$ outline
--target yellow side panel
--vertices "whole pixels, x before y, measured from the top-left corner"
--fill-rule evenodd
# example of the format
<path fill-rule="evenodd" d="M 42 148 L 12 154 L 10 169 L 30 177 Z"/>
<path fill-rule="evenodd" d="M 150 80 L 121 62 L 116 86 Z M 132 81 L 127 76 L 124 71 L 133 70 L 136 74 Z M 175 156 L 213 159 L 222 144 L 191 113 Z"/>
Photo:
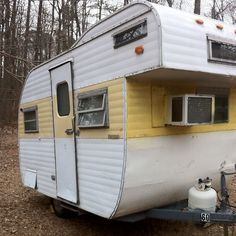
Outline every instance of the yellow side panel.
<path fill-rule="evenodd" d="M 189 127 L 167 126 L 165 124 L 167 120 L 169 103 L 168 98 L 169 95 L 186 94 L 191 94 L 196 92 L 196 88 L 192 87 L 186 87 L 186 85 L 181 86 L 177 87 L 164 86 L 163 83 L 160 87 L 155 81 L 150 81 L 144 79 L 144 81 L 127 80 L 127 103 L 128 121 L 127 128 L 128 126 L 127 135 L 128 138 L 143 137 L 159 136 L 164 135 L 170 135 L 185 134 L 209 132 L 218 131 L 231 130 L 236 129 L 236 89 L 231 89 L 229 99 L 229 123 L 205 125 L 198 125 Z"/>
<path fill-rule="evenodd" d="M 152 89 L 152 127 L 160 127 L 164 126 L 165 122 L 165 115 L 164 115 L 166 112 L 165 107 L 166 109 L 166 99 L 165 88 L 163 87 L 153 86 Z"/>
<path fill-rule="evenodd" d="M 236 88 L 234 88 L 230 90 L 229 105 L 229 115 L 230 123 L 232 124 L 236 124 Z"/>
<path fill-rule="evenodd" d="M 33 102 L 22 104 L 21 103 L 20 108 L 27 108 L 35 106 L 37 106 L 38 110 L 38 120 L 39 132 L 37 133 L 25 133 L 24 130 L 24 117 L 23 112 L 19 111 L 19 128 L 18 126 L 19 132 L 19 137 L 22 138 L 52 138 L 53 136 L 53 128 L 52 113 L 52 109 L 51 98 L 44 98 L 46 99 L 38 100 Z"/>
<path fill-rule="evenodd" d="M 107 139 L 109 137 L 123 138 L 123 83 L 124 79 L 118 79 L 116 80 L 110 81 L 86 87 L 79 90 L 79 93 L 87 92 L 90 91 L 103 88 L 108 88 L 108 94 L 109 114 L 109 128 L 81 128 L 80 131 L 80 138 L 103 138 Z M 78 93 L 75 94 L 75 99 L 78 99 L 76 98 L 78 94 Z"/>

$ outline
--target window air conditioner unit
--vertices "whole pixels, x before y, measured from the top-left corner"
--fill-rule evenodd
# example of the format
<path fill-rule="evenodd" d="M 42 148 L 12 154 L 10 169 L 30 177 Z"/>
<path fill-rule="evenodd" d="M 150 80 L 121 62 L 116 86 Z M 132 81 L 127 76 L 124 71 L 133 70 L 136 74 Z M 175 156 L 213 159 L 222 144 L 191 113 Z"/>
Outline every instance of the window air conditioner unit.
<path fill-rule="evenodd" d="M 187 94 L 183 95 L 179 95 L 171 96 L 170 99 L 169 120 L 168 124 L 170 125 L 181 126 L 187 126 L 203 124 L 210 124 L 213 122 L 214 106 L 214 96 L 212 95 L 196 95 Z"/>

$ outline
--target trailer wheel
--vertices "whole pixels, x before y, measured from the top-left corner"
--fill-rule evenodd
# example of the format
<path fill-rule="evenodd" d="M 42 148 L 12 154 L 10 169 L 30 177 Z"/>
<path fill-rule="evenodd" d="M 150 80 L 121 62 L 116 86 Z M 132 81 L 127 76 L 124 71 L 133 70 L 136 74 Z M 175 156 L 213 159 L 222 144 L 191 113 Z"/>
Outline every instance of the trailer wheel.
<path fill-rule="evenodd" d="M 68 218 L 70 214 L 70 211 L 62 206 L 61 201 L 60 201 L 56 199 L 52 199 L 52 204 L 53 210 L 56 215 L 57 216 L 61 218 Z"/>

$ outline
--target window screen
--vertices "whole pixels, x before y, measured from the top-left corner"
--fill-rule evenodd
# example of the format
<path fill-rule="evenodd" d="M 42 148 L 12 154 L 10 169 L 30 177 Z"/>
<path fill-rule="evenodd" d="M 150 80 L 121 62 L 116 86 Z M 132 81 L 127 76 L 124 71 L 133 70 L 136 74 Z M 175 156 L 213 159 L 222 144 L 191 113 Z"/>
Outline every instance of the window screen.
<path fill-rule="evenodd" d="M 66 82 L 64 82 L 57 85 L 57 98 L 58 114 L 61 116 L 65 116 L 69 115 L 70 111 L 70 107 L 69 94 L 68 83 Z"/>
<path fill-rule="evenodd" d="M 214 122 L 217 123 L 221 123 L 228 122 L 228 96 L 222 95 L 217 95 L 219 96 L 215 96 L 215 111 Z"/>
<path fill-rule="evenodd" d="M 126 30 L 113 36 L 114 38 L 114 48 L 117 48 L 129 43 L 130 43 L 146 36 L 147 34 L 147 22 L 146 20 L 134 26 L 133 27 Z"/>
<path fill-rule="evenodd" d="M 212 120 L 212 100 L 211 98 L 197 97 L 188 97 L 188 123 L 210 123 Z"/>
<path fill-rule="evenodd" d="M 172 122 L 181 122 L 183 119 L 183 97 L 176 97 L 172 98 Z"/>
<path fill-rule="evenodd" d="M 77 123 L 80 128 L 97 127 L 102 127 L 107 126 L 108 122 L 107 101 L 107 91 L 108 90 L 105 89 L 101 90 L 91 91 L 90 93 L 82 94 L 78 95 L 78 104 L 77 109 L 78 117 L 78 121 Z"/>
<path fill-rule="evenodd" d="M 221 62 L 236 63 L 236 43 L 235 45 L 233 44 L 222 42 L 211 40 L 209 40 L 210 48 L 210 59 Z"/>
<path fill-rule="evenodd" d="M 24 117 L 24 123 L 25 133 L 29 133 L 38 132 L 38 128 L 37 111 L 37 107 L 33 107 L 29 108 L 23 109 Z"/>
<path fill-rule="evenodd" d="M 209 88 L 205 87 L 207 88 L 200 88 L 196 91 L 200 94 L 210 94 L 215 96 L 214 118 L 214 123 L 223 123 L 228 122 L 229 118 L 228 116 L 229 112 L 229 89 L 227 88 Z"/>

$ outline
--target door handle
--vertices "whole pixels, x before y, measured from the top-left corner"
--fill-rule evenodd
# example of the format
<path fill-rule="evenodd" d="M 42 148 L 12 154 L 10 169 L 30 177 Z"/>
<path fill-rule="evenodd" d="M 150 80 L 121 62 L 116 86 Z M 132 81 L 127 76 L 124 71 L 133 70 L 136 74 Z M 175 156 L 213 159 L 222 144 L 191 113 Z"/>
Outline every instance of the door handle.
<path fill-rule="evenodd" d="M 66 129 L 65 132 L 67 135 L 72 135 L 74 132 L 74 130 L 72 129 Z"/>

